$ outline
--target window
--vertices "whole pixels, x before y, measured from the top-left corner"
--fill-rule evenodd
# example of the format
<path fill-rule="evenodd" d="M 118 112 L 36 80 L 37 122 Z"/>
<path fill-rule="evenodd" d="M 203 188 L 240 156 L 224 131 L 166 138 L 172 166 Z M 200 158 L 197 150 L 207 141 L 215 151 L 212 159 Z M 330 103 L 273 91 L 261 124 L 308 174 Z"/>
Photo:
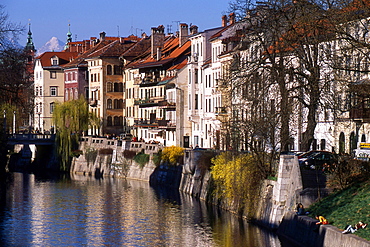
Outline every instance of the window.
<path fill-rule="evenodd" d="M 198 69 L 195 69 L 195 72 L 194 77 L 195 75 L 194 81 L 197 85 L 198 81 Z"/>
<path fill-rule="evenodd" d="M 57 96 L 57 87 L 53 86 L 51 87 L 50 88 L 50 96 Z"/>
<path fill-rule="evenodd" d="M 40 88 L 36 87 L 35 94 L 35 96 L 38 96 L 39 89 Z"/>
<path fill-rule="evenodd" d="M 120 75 L 122 70 L 121 66 L 114 65 L 114 75 Z"/>
<path fill-rule="evenodd" d="M 197 111 L 198 107 L 198 94 L 195 94 L 195 102 L 194 109 L 196 109 Z"/>
<path fill-rule="evenodd" d="M 50 78 L 52 79 L 56 79 L 57 78 L 56 73 L 56 71 L 50 71 Z"/>
<path fill-rule="evenodd" d="M 113 100 L 109 99 L 107 101 L 107 109 L 112 109 L 112 101 Z"/>
<path fill-rule="evenodd" d="M 113 91 L 113 87 L 112 82 L 107 82 L 107 92 L 112 92 Z"/>
<path fill-rule="evenodd" d="M 59 58 L 55 57 L 53 58 L 52 59 L 52 65 L 55 65 L 53 66 L 58 65 L 58 59 Z"/>
<path fill-rule="evenodd" d="M 109 116 L 107 118 L 107 126 L 112 126 L 112 118 L 113 117 Z"/>
<path fill-rule="evenodd" d="M 119 126 L 120 124 L 120 122 L 118 121 L 120 121 L 119 117 L 115 116 L 114 119 L 114 126 Z"/>
<path fill-rule="evenodd" d="M 107 75 L 112 75 L 112 66 L 111 65 L 107 65 Z"/>
<path fill-rule="evenodd" d="M 55 105 L 53 101 L 51 104 L 50 102 L 50 114 L 52 114 L 54 110 L 54 107 Z"/>

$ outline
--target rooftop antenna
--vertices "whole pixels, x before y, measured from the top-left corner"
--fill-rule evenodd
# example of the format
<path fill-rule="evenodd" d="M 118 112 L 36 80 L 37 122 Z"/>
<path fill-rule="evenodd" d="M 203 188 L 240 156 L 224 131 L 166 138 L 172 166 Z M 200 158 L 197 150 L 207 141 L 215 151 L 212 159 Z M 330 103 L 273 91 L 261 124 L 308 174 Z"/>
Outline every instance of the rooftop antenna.
<path fill-rule="evenodd" d="M 143 29 L 137 28 L 136 29 L 136 34 L 135 34 L 137 37 L 137 31 L 140 30 L 141 34 L 140 32 L 140 36 L 143 32 Z"/>
<path fill-rule="evenodd" d="M 119 25 L 117 25 L 118 37 L 120 37 L 119 30 Z"/>
<path fill-rule="evenodd" d="M 167 25 L 167 31 L 169 34 L 172 33 L 172 25 Z"/>
<path fill-rule="evenodd" d="M 177 31 L 179 31 L 179 23 L 182 21 L 172 21 L 172 23 L 177 23 Z"/>

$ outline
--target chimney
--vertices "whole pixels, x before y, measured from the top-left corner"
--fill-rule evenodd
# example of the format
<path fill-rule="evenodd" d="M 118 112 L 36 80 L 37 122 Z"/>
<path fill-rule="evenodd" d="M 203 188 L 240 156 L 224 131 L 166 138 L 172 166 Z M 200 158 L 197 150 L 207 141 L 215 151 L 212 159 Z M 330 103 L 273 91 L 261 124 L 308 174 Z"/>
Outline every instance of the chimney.
<path fill-rule="evenodd" d="M 162 55 L 162 49 L 159 47 L 157 47 L 157 55 L 156 59 L 157 61 L 160 60 L 160 59 Z"/>
<path fill-rule="evenodd" d="M 104 41 L 105 39 L 105 37 L 106 33 L 104 31 L 100 33 L 100 41 Z"/>
<path fill-rule="evenodd" d="M 144 31 L 141 35 L 141 37 L 145 39 L 146 37 L 147 39 L 147 35 Z"/>
<path fill-rule="evenodd" d="M 151 28 L 151 56 L 154 57 L 159 53 L 157 51 L 159 47 L 161 51 L 162 47 L 163 49 L 165 35 L 164 32 L 164 27 L 165 26 L 161 25 L 156 28 Z"/>
<path fill-rule="evenodd" d="M 192 25 L 190 28 L 190 31 L 191 35 L 194 35 L 198 33 L 198 27 L 196 25 Z"/>
<path fill-rule="evenodd" d="M 224 15 L 222 17 L 222 27 L 226 27 L 227 25 L 227 17 L 228 16 Z"/>
<path fill-rule="evenodd" d="M 180 26 L 179 40 L 179 44 L 180 48 L 183 44 L 185 44 L 188 39 L 188 25 L 184 23 L 181 23 Z"/>
<path fill-rule="evenodd" d="M 232 25 L 235 23 L 235 13 L 230 13 L 229 16 L 229 24 Z"/>

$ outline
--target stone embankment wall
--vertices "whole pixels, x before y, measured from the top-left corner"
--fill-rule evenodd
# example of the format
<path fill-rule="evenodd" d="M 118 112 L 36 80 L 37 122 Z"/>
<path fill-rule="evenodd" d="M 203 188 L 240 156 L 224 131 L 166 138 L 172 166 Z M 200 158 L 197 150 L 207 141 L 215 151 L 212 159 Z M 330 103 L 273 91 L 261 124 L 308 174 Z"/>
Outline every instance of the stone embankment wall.
<path fill-rule="evenodd" d="M 150 177 L 156 168 L 151 159 L 145 166 L 141 166 L 131 159 L 125 159 L 122 153 L 126 150 L 129 150 L 137 152 L 142 152 L 149 154 L 157 153 L 161 146 L 157 144 L 149 144 L 142 142 L 137 142 L 125 141 L 103 138 L 85 137 L 80 140 L 80 149 L 82 153 L 80 156 L 73 159 L 71 167 L 71 173 L 76 174 L 82 174 L 88 176 L 94 176 L 99 177 L 103 176 L 122 177 L 126 177 L 131 179 L 135 179 L 149 181 Z"/>
<path fill-rule="evenodd" d="M 330 247 L 370 247 L 370 242 L 363 239 L 353 234 L 342 234 L 339 229 L 331 225 L 321 225 L 317 231 L 316 228 L 316 222 L 318 221 L 306 216 L 299 216 L 292 212 L 287 212 L 284 217 L 277 231 L 279 235 L 293 243 L 298 246 L 313 247 L 321 246 Z"/>
<path fill-rule="evenodd" d="M 290 156 L 286 155 L 281 157 L 279 167 L 278 177 L 277 181 L 269 180 L 265 180 L 261 187 L 259 204 L 257 206 L 257 215 L 256 222 L 269 228 L 277 228 L 285 213 L 286 212 L 292 210 L 300 200 L 300 193 L 302 190 L 302 181 L 300 176 L 300 172 L 296 156 Z M 186 152 L 184 166 L 179 190 L 201 199 L 205 200 L 210 197 L 216 204 L 222 204 L 221 206 L 226 209 L 233 212 L 237 212 L 239 205 L 216 201 L 216 198 L 212 198 L 210 188 L 210 175 L 209 171 L 202 171 L 199 161 L 204 151 L 200 150 L 194 150 L 190 152 Z"/>
<path fill-rule="evenodd" d="M 171 166 L 161 165 L 157 167 L 151 161 L 143 167 L 130 160 L 125 160 L 122 154 L 124 150 L 143 151 L 148 154 L 156 153 L 160 147 L 156 145 L 139 142 L 129 142 L 113 140 L 102 138 L 95 138 L 87 137 L 81 143 L 81 150 L 83 154 L 73 160 L 71 172 L 75 174 L 110 176 L 118 176 L 148 181 L 152 184 L 169 186 L 203 200 L 211 200 L 229 211 L 236 212 L 239 205 L 216 201 L 212 196 L 212 183 L 210 173 L 200 163 L 204 150 L 196 150 L 186 151 L 183 166 Z M 298 216 L 294 213 L 296 202 L 312 202 L 312 195 L 303 194 L 301 173 L 298 164 L 297 157 L 285 155 L 280 157 L 280 161 L 277 181 L 265 180 L 261 187 L 260 198 L 257 208 L 256 223 L 271 229 L 277 229 L 278 234 L 298 246 L 319 246 L 336 247 L 340 246 L 363 247 L 370 247 L 370 243 L 352 234 L 343 234 L 335 227 L 330 225 L 320 226 L 319 231 L 314 232 L 316 220 L 305 216 Z M 91 150 L 105 150 L 105 152 L 95 152 L 95 158 Z M 111 154 L 107 151 L 111 149 Z M 305 207 L 310 206 L 306 203 Z M 90 149 L 90 157 L 88 154 Z"/>

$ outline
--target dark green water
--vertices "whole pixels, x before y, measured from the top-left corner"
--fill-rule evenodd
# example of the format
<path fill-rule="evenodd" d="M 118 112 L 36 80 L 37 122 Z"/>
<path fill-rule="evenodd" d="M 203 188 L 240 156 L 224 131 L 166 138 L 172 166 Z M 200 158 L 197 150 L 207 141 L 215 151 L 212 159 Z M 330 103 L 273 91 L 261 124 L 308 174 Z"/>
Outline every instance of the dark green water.
<path fill-rule="evenodd" d="M 245 222 L 226 212 L 217 210 L 184 194 L 163 189 L 152 189 L 147 182 L 105 178 L 101 180 L 86 177 L 56 178 L 48 178 L 14 172 L 7 177 L 7 183 L 3 181 L 1 189 L 0 214 L 0 246 L 249 246 L 254 247 L 283 246 L 276 235 L 263 229 Z"/>

